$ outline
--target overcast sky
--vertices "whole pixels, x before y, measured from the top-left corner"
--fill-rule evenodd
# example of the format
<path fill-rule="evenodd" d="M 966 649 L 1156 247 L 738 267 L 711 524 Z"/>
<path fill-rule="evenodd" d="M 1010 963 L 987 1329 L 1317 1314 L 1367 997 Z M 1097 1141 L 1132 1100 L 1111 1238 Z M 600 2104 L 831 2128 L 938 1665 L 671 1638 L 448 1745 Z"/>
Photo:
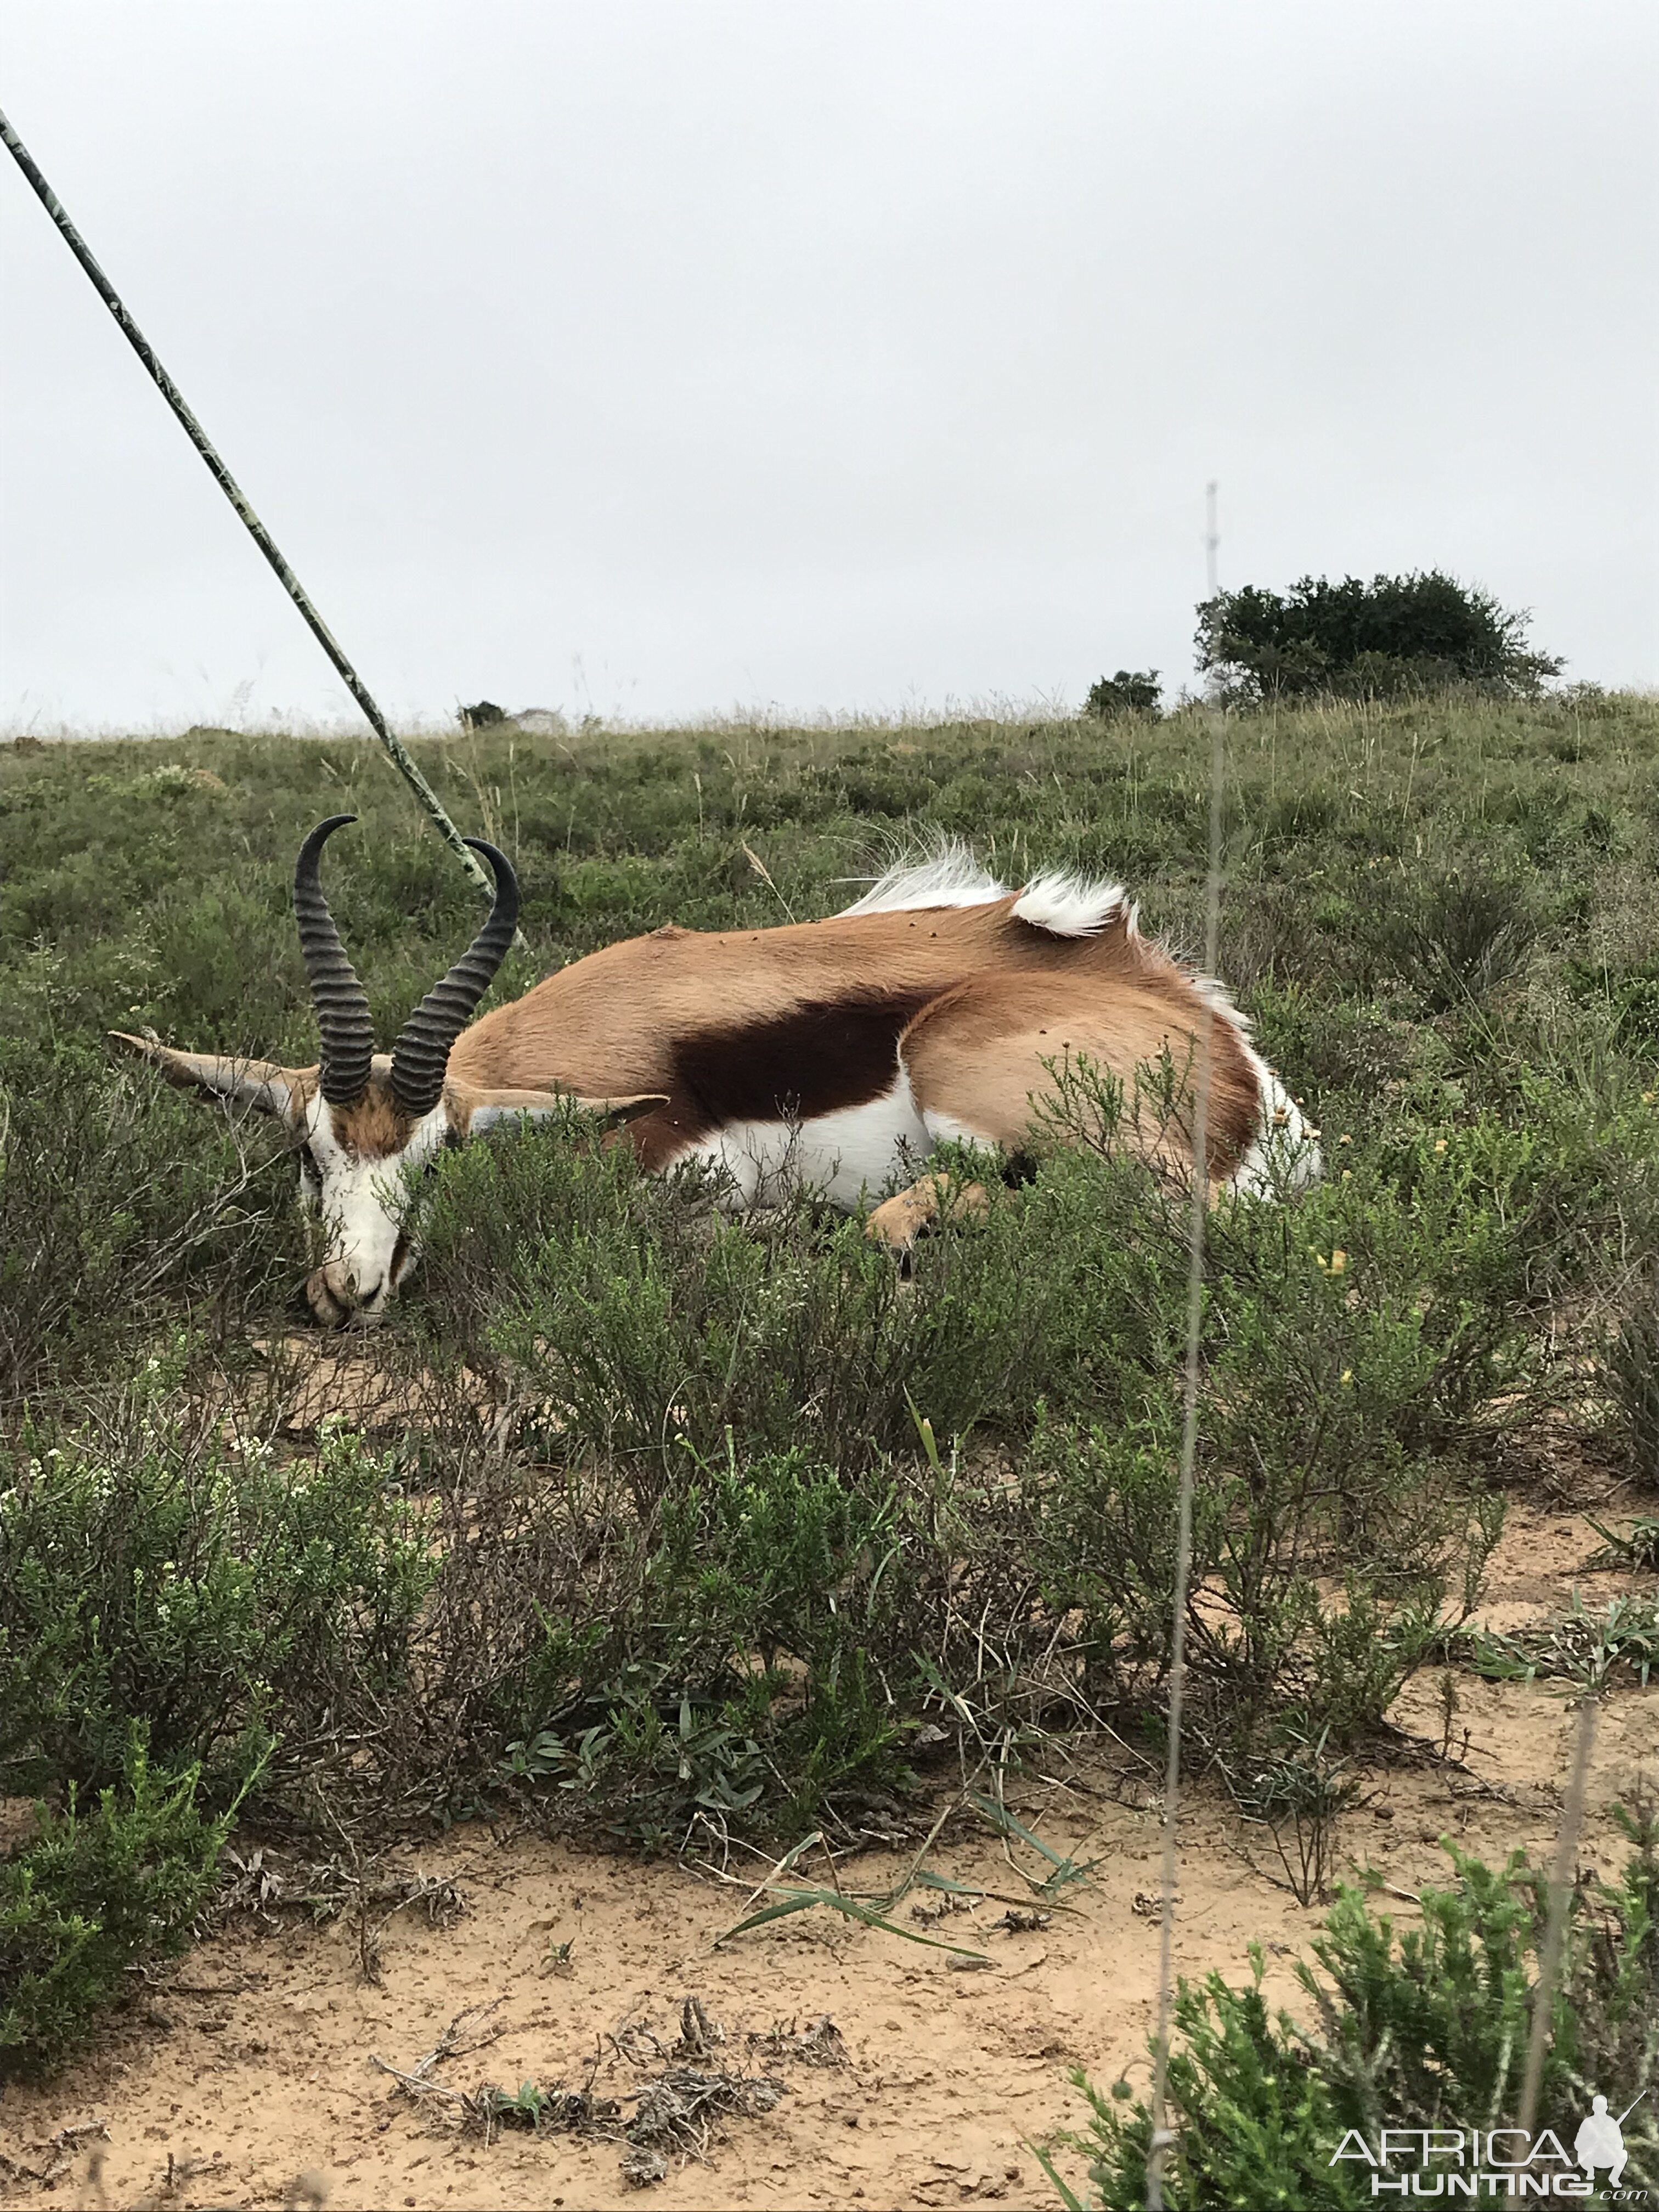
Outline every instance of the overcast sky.
<path fill-rule="evenodd" d="M 642 717 L 1079 698 L 1094 676 L 1127 664 L 1190 682 L 1206 478 L 1219 479 L 1223 584 L 1439 565 L 1535 611 L 1534 641 L 1603 683 L 1659 682 L 1654 114 L 1659 111 L 1659 11 L 1650 0 L 3 0 L 4 107 L 371 686 L 397 717 L 438 720 L 465 698 Z M 5 343 L 0 724 L 41 729 L 353 718 L 343 690 L 9 159 L 0 158 Z"/>

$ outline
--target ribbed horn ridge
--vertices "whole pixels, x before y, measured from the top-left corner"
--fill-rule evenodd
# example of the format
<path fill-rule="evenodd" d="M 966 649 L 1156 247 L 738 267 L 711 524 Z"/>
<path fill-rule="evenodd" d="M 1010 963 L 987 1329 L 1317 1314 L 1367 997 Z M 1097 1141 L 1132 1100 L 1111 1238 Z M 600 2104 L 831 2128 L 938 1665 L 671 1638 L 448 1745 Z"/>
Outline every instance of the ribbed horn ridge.
<path fill-rule="evenodd" d="M 495 898 L 489 918 L 465 953 L 407 1018 L 393 1050 L 390 1085 L 398 1103 L 417 1118 L 431 1110 L 441 1095 L 450 1051 L 488 989 L 515 936 L 520 900 L 515 873 L 506 855 L 488 842 L 468 837 L 465 842 L 489 862 L 495 880 Z"/>
<path fill-rule="evenodd" d="M 321 1040 L 320 1088 L 325 1100 L 333 1106 L 349 1106 L 362 1097 L 369 1080 L 374 1048 L 372 1018 L 364 990 L 346 954 L 320 886 L 319 863 L 323 846 L 336 830 L 356 821 L 355 815 L 343 814 L 322 822 L 307 838 L 297 860 L 294 881 L 294 902 L 299 935 Z"/>

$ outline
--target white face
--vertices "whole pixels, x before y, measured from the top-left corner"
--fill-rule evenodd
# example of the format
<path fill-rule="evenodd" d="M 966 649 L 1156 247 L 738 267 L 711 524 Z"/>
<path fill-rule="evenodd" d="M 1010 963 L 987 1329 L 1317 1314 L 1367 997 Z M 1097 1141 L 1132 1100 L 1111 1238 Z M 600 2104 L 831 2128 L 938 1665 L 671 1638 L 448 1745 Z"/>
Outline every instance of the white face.
<path fill-rule="evenodd" d="M 319 1261 L 306 1283 L 307 1297 L 317 1319 L 330 1328 L 378 1322 L 417 1256 L 417 1182 L 440 1151 L 497 1126 L 582 1112 L 612 1129 L 670 1103 L 661 1091 L 597 1097 L 550 1091 L 482 1088 L 447 1082 L 442 1100 L 403 1136 L 408 1122 L 390 1087 L 391 1060 L 375 1055 L 371 1081 L 350 1107 L 330 1108 L 319 1096 L 316 1069 L 295 1069 L 270 1060 L 177 1051 L 153 1038 L 112 1032 L 112 1037 L 182 1086 L 281 1120 L 299 1144 L 301 1203 L 313 1218 Z"/>
<path fill-rule="evenodd" d="M 441 1103 L 416 1124 L 400 1152 L 374 1155 L 349 1141 L 350 1111 L 342 1115 L 349 1140 L 337 1133 L 335 1114 L 318 1093 L 312 1094 L 302 1110 L 305 1138 L 300 1154 L 301 1202 L 316 1220 L 321 1263 L 307 1280 L 307 1297 L 314 1314 L 326 1327 L 370 1326 L 382 1318 L 392 1293 L 410 1271 L 419 1253 L 414 1217 L 418 1200 L 414 1179 L 453 1138 L 447 1107 Z"/>

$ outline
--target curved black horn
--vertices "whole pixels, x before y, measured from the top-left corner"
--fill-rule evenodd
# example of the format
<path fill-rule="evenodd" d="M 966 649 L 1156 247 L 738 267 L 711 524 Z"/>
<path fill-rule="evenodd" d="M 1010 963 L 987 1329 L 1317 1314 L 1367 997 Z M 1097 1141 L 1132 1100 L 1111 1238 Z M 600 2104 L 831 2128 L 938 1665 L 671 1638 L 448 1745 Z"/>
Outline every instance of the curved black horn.
<path fill-rule="evenodd" d="M 441 1095 L 450 1050 L 490 985 L 514 937 L 520 903 L 516 876 L 506 855 L 488 842 L 468 837 L 465 842 L 488 860 L 495 878 L 495 896 L 490 915 L 467 951 L 407 1018 L 393 1050 L 390 1083 L 395 1100 L 409 1113 L 418 1117 L 431 1110 Z"/>
<path fill-rule="evenodd" d="M 294 881 L 294 901 L 299 935 L 321 1040 L 320 1089 L 330 1105 L 349 1106 L 362 1096 L 369 1081 L 374 1046 L 372 1018 L 363 988 L 346 954 L 320 886 L 319 863 L 323 846 L 336 830 L 356 821 L 356 816 L 343 813 L 324 821 L 307 836 L 297 860 Z"/>

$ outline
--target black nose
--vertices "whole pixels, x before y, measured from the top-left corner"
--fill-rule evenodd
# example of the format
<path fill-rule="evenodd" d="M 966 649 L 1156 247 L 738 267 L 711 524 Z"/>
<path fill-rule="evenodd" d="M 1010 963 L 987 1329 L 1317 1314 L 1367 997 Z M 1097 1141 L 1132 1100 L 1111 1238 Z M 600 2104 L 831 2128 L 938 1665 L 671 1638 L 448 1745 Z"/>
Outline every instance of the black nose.
<path fill-rule="evenodd" d="M 362 1307 L 371 1307 L 380 1295 L 385 1284 L 383 1279 L 356 1292 L 356 1303 Z"/>

